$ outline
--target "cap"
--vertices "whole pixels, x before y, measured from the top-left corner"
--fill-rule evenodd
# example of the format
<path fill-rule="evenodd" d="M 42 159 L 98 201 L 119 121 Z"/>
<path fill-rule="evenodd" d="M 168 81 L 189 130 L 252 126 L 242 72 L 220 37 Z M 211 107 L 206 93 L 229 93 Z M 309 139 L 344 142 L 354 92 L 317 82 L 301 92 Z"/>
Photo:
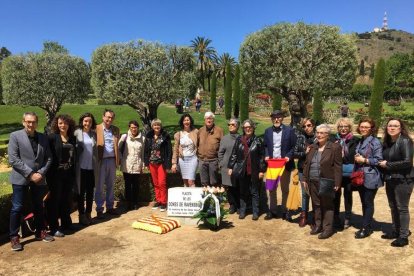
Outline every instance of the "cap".
<path fill-rule="evenodd" d="M 279 110 L 276 110 L 272 112 L 270 116 L 273 117 L 284 117 L 284 116 L 283 112 Z"/>

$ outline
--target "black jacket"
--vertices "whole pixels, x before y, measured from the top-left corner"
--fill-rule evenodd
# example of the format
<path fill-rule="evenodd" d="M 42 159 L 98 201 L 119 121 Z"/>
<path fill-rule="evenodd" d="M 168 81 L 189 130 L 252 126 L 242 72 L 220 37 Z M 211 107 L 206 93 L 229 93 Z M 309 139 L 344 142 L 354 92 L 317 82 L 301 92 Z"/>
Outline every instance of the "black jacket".
<path fill-rule="evenodd" d="M 407 137 L 400 136 L 393 145 L 389 149 L 388 144 L 384 143 L 383 153 L 384 151 L 384 157 L 387 162 L 386 167 L 384 171 L 386 180 L 392 178 L 414 178 L 413 157 L 413 143 L 411 139 Z"/>
<path fill-rule="evenodd" d="M 356 148 L 361 138 L 354 136 L 348 141 L 347 140 L 348 150 L 348 155 L 343 156 L 343 164 L 350 164 L 354 163 L 354 159 L 356 152 Z M 339 140 L 338 137 L 335 137 L 335 142 L 339 144 Z"/>
<path fill-rule="evenodd" d="M 249 152 L 251 161 L 251 174 L 252 180 L 259 181 L 259 172 L 265 172 L 267 167 L 265 160 L 264 161 L 265 155 L 265 150 L 264 145 L 261 139 L 253 135 L 249 148 Z M 244 146 L 241 140 L 242 136 L 238 136 L 236 140 L 229 161 L 228 168 L 232 170 L 236 163 L 243 163 L 245 158 L 244 153 Z M 248 164 L 245 162 L 245 166 Z"/>
<path fill-rule="evenodd" d="M 161 130 L 161 136 L 163 140 L 162 145 L 161 143 L 160 153 L 163 160 L 163 165 L 164 169 L 168 170 L 171 169 L 172 163 L 172 150 L 171 139 L 169 133 L 162 129 Z M 144 150 L 144 160 L 145 166 L 147 166 L 148 167 L 150 163 L 151 147 L 153 143 L 154 139 L 154 131 L 150 130 L 146 135 L 145 145 Z"/>

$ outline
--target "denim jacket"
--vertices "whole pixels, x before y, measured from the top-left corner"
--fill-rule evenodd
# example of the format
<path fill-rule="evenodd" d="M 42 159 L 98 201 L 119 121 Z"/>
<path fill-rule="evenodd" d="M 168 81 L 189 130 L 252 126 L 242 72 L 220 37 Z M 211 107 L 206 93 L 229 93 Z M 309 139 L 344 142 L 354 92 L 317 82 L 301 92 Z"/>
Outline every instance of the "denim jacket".
<path fill-rule="evenodd" d="M 362 140 L 357 144 L 356 152 L 368 159 L 368 164 L 363 164 L 362 167 L 365 177 L 364 186 L 369 189 L 376 189 L 383 186 L 382 176 L 377 166 L 378 166 L 379 161 L 383 160 L 382 150 L 382 146 L 380 141 L 376 137 L 370 136 Z"/>

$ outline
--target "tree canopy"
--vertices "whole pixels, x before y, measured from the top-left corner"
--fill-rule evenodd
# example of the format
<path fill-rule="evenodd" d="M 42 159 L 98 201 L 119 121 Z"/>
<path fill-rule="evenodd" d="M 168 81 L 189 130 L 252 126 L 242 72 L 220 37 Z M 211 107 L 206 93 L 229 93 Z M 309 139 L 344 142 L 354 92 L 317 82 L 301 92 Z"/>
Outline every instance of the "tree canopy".
<path fill-rule="evenodd" d="M 253 91 L 268 89 L 274 93 L 279 93 L 288 100 L 291 114 L 295 113 L 299 116 L 306 117 L 306 105 L 311 99 L 314 91 L 320 90 L 326 92 L 336 89 L 350 89 L 355 80 L 358 63 L 356 57 L 356 49 L 354 37 L 340 34 L 338 27 L 322 25 L 309 25 L 301 22 L 295 24 L 283 23 L 270 26 L 249 35 L 241 45 L 239 60 L 242 67 L 243 80 L 247 88 Z"/>
<path fill-rule="evenodd" d="M 23 55 L 16 55 L 6 58 L 2 63 L 3 95 L 6 104 L 27 105 L 38 106 L 44 110 L 48 121 L 47 126 L 50 126 L 51 121 L 60 109 L 63 103 L 82 103 L 90 91 L 90 77 L 88 65 L 83 59 L 65 54 L 65 55 L 54 53 L 30 53 Z"/>
<path fill-rule="evenodd" d="M 103 99 L 109 99 L 124 103 L 136 109 L 144 124 L 148 125 L 152 119 L 157 118 L 157 108 L 162 102 L 174 99 L 176 97 L 191 96 L 197 88 L 197 80 L 194 70 L 194 57 L 193 50 L 188 47 L 180 47 L 173 45 L 164 45 L 157 42 L 151 42 L 139 40 L 126 43 L 115 43 L 102 46 L 95 50 L 92 57 L 92 85 L 97 96 Z"/>

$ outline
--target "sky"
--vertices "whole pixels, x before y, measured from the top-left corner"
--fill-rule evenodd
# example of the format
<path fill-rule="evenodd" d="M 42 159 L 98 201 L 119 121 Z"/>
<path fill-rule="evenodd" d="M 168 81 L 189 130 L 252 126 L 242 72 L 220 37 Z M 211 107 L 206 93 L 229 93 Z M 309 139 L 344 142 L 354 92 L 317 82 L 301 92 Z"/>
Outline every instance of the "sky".
<path fill-rule="evenodd" d="M 374 27 L 381 27 L 384 12 L 387 12 L 389 28 L 403 30 L 414 34 L 414 0 L 299 0 L 221 0 L 198 1 L 176 0 L 56 0 L 0 0 L 0 47 L 5 47 L 14 54 L 41 51 L 44 40 L 57 41 L 68 49 L 70 54 L 81 57 L 90 62 L 93 50 L 103 45 L 116 42 L 125 42 L 138 39 L 187 46 L 191 44 L 191 40 L 198 36 L 205 37 L 212 40 L 211 44 L 219 54 L 226 52 L 237 58 L 240 45 L 246 36 L 267 26 L 282 22 L 294 23 L 300 21 L 310 24 L 337 25 L 343 33 L 372 31 Z"/>

